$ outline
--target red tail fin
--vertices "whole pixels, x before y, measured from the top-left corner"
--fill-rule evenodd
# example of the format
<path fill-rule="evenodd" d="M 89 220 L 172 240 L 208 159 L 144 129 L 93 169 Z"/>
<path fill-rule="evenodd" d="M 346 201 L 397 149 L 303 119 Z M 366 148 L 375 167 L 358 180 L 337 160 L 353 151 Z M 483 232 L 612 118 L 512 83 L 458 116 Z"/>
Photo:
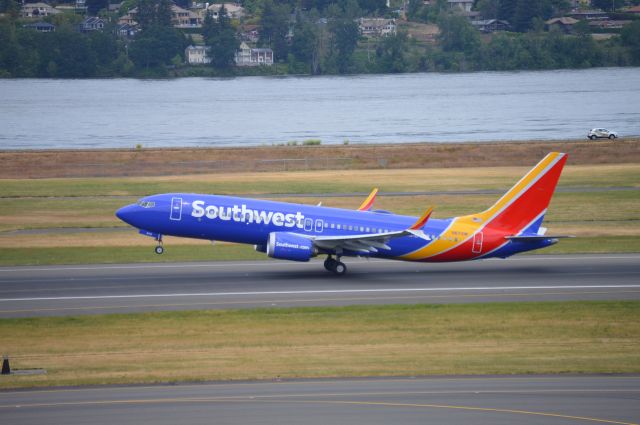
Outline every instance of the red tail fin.
<path fill-rule="evenodd" d="M 563 153 L 551 152 L 544 158 L 528 173 L 489 209 L 480 214 L 488 226 L 516 234 L 541 218 L 545 213 L 555 189 L 561 173 L 567 159 L 567 155 Z"/>

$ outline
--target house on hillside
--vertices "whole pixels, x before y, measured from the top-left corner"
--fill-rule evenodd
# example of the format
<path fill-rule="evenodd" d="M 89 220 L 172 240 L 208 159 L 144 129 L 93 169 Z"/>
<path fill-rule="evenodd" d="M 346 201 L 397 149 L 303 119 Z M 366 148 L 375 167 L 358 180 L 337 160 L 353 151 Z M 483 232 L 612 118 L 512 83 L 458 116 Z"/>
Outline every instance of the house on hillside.
<path fill-rule="evenodd" d="M 193 65 L 198 65 L 211 63 L 211 59 L 209 56 L 210 47 L 204 46 L 197 46 L 189 45 L 185 50 L 185 58 L 187 63 Z"/>
<path fill-rule="evenodd" d="M 126 23 L 124 24 L 118 24 L 115 30 L 116 35 L 123 38 L 131 38 L 135 37 L 135 36 L 138 31 L 137 27 Z"/>
<path fill-rule="evenodd" d="M 474 0 L 446 0 L 450 11 L 455 14 L 467 17 L 470 20 L 478 20 L 480 16 L 480 12 L 471 10 L 473 6 Z"/>
<path fill-rule="evenodd" d="M 224 6 L 226 10 L 229 17 L 233 19 L 239 19 L 246 15 L 243 7 L 238 4 L 234 3 L 225 3 Z M 211 4 L 205 9 L 201 12 L 203 13 L 202 18 L 203 20 L 206 13 L 211 13 L 213 18 L 217 20 L 219 12 L 223 4 Z"/>
<path fill-rule="evenodd" d="M 271 66 L 274 62 L 273 50 L 269 48 L 250 48 L 246 43 L 242 42 L 239 49 L 236 53 L 235 60 L 237 66 L 260 66 L 258 65 Z"/>
<path fill-rule="evenodd" d="M 175 28 L 200 28 L 202 25 L 202 18 L 196 13 L 190 10 L 184 9 L 174 4 L 173 3 L 171 7 L 172 13 L 172 23 Z"/>
<path fill-rule="evenodd" d="M 189 10 L 180 7 L 172 3 L 171 9 L 172 17 L 172 23 L 174 28 L 200 28 L 202 25 L 202 20 L 198 14 Z M 118 19 L 118 24 L 128 24 L 134 26 L 138 25 L 137 19 L 138 9 L 137 7 L 129 10 L 126 15 L 122 16 Z"/>
<path fill-rule="evenodd" d="M 359 18 L 359 29 L 362 36 L 369 37 L 375 37 L 380 36 L 395 35 L 397 31 L 397 27 L 396 23 L 394 19 L 380 18 Z"/>
<path fill-rule="evenodd" d="M 579 20 L 589 20 L 587 21 L 596 20 L 604 20 L 609 18 L 606 12 L 599 10 L 577 10 L 567 15 L 573 18 Z"/>
<path fill-rule="evenodd" d="M 22 7 L 20 16 L 24 18 L 43 17 L 55 15 L 61 13 L 61 12 L 48 4 L 40 2 L 36 3 L 25 3 Z"/>
<path fill-rule="evenodd" d="M 471 22 L 473 26 L 481 32 L 486 33 L 491 33 L 499 31 L 506 31 L 510 30 L 510 24 L 507 20 L 490 19 L 488 20 L 475 20 Z"/>
<path fill-rule="evenodd" d="M 56 28 L 55 25 L 49 23 L 43 22 L 38 22 L 36 23 L 32 23 L 23 25 L 23 28 L 31 29 L 43 33 L 54 32 Z"/>
<path fill-rule="evenodd" d="M 638 16 L 640 16 L 640 5 L 632 7 L 631 7 L 624 10 L 625 13 L 629 13 Z"/>
<path fill-rule="evenodd" d="M 138 12 L 137 8 L 133 8 L 128 11 L 125 15 L 119 17 L 118 20 L 118 24 L 121 25 L 125 25 L 123 24 L 129 25 L 135 28 L 138 24 L 136 20 L 137 12 Z"/>
<path fill-rule="evenodd" d="M 474 0 L 447 0 L 447 3 L 450 11 L 459 12 L 471 12 L 473 6 Z"/>
<path fill-rule="evenodd" d="M 566 34 L 572 33 L 574 25 L 580 21 L 570 17 L 560 17 L 558 18 L 553 18 L 545 22 L 547 29 L 551 31 L 555 30 L 560 31 Z"/>
<path fill-rule="evenodd" d="M 241 41 L 244 41 L 252 43 L 257 43 L 259 39 L 259 26 L 254 24 L 248 25 L 243 25 L 241 31 L 239 35 Z"/>
<path fill-rule="evenodd" d="M 589 21 L 588 23 L 590 28 L 600 30 L 621 29 L 632 22 L 631 20 L 598 20 L 594 21 Z"/>
<path fill-rule="evenodd" d="M 104 29 L 106 22 L 104 19 L 97 17 L 88 17 L 79 24 L 79 28 L 80 32 L 102 31 Z"/>

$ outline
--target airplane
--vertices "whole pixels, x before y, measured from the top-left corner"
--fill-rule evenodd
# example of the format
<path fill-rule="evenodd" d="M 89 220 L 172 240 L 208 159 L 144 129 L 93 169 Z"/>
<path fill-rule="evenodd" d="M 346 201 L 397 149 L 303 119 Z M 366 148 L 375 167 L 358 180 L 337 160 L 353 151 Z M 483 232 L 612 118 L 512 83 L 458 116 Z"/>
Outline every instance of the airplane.
<path fill-rule="evenodd" d="M 431 218 L 432 208 L 427 209 L 419 218 L 372 209 L 378 190 L 374 189 L 357 210 L 289 203 L 229 196 L 182 193 L 167 193 L 144 197 L 136 203 L 121 208 L 115 213 L 118 218 L 139 230 L 140 234 L 152 237 L 158 242 L 155 251 L 158 255 L 164 252 L 162 243 L 164 235 L 255 245 L 256 250 L 276 259 L 306 262 L 319 255 L 327 255 L 323 267 L 337 275 L 345 275 L 347 266 L 341 261 L 342 257 L 368 257 L 420 262 L 444 262 L 496 258 L 506 258 L 518 253 L 543 248 L 557 243 L 559 239 L 572 236 L 548 236 L 542 222 L 567 158 L 566 153 L 552 152 L 545 157 L 493 205 L 480 213 L 442 219 Z"/>

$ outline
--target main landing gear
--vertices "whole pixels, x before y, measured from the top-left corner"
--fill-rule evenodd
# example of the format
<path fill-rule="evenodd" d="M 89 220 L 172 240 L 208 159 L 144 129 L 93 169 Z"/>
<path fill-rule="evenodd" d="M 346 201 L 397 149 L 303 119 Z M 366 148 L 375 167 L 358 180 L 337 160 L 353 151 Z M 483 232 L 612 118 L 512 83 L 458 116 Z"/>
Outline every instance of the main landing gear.
<path fill-rule="evenodd" d="M 333 259 L 330 254 L 325 261 L 324 266 L 327 270 L 332 272 L 335 274 L 340 276 L 345 274 L 347 270 L 346 265 L 339 260 L 339 256 L 337 260 Z"/>

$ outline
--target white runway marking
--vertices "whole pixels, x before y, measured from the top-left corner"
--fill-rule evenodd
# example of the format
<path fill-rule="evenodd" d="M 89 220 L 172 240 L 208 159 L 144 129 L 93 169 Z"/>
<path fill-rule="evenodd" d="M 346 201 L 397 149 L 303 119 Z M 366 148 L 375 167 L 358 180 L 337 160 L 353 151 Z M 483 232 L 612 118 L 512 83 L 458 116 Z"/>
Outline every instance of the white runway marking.
<path fill-rule="evenodd" d="M 388 288 L 366 289 L 320 290 L 284 291 L 269 291 L 231 292 L 180 293 L 150 294 L 113 295 L 93 296 L 38 297 L 32 298 L 16 298 L 0 299 L 0 302 L 41 301 L 89 300 L 120 299 L 151 298 L 186 297 L 211 297 L 234 296 L 279 295 L 342 294 L 373 293 L 390 293 L 405 292 L 474 291 L 519 290 L 579 289 L 621 289 L 640 288 L 640 285 L 572 285 L 552 286 L 507 286 L 485 287 L 450 287 L 428 288 Z"/>

